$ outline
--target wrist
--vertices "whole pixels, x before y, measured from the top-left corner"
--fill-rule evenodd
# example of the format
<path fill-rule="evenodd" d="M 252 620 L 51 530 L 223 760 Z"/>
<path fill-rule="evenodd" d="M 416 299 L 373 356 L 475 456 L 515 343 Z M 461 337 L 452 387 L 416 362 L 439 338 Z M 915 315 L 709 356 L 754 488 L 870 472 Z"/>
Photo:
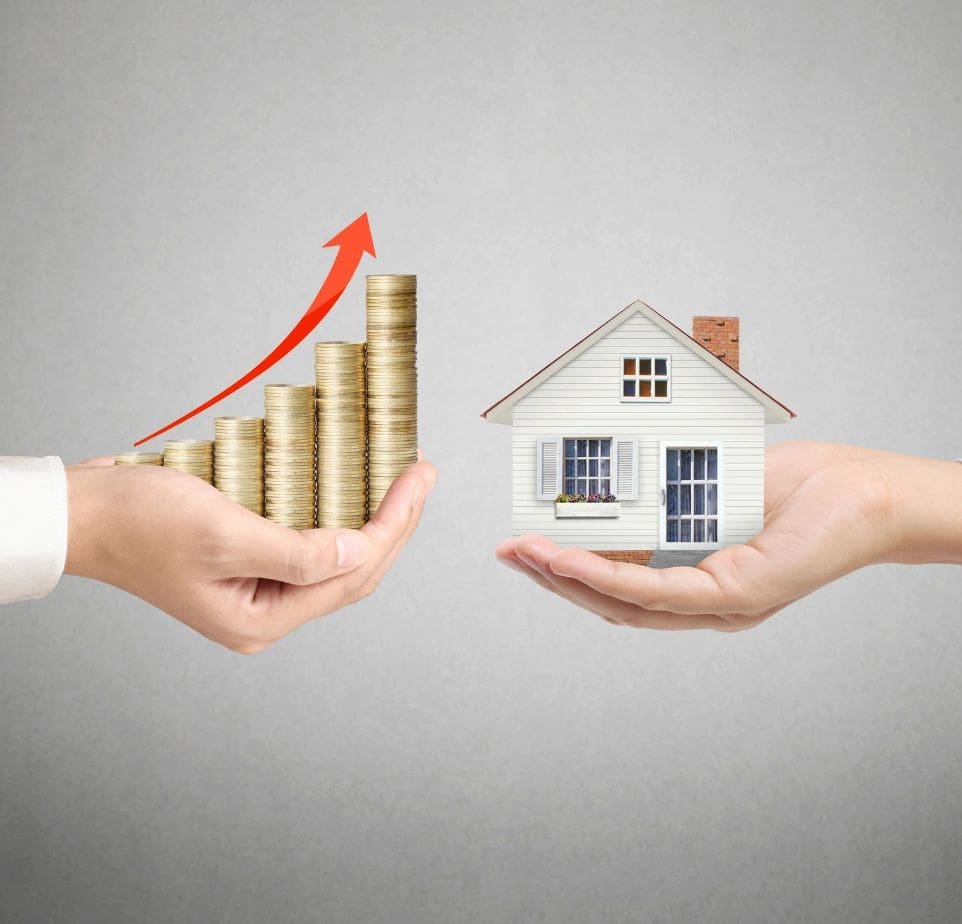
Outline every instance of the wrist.
<path fill-rule="evenodd" d="M 68 574 L 86 577 L 96 577 L 96 564 L 99 558 L 103 524 L 101 513 L 103 486 L 103 469 L 85 466 L 66 466 L 68 518 L 67 552 L 64 571 Z"/>
<path fill-rule="evenodd" d="M 882 453 L 883 459 L 879 463 L 889 487 L 889 499 L 885 506 L 885 522 L 894 528 L 895 540 L 884 560 L 908 564 L 941 563 L 962 564 L 962 465 L 946 460 Z"/>

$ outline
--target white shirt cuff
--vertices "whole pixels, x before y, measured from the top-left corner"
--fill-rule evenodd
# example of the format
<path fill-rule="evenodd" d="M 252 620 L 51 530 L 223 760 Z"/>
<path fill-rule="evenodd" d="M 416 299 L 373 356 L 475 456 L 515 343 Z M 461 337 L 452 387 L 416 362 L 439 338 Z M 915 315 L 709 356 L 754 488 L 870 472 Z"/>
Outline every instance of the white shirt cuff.
<path fill-rule="evenodd" d="M 42 458 L 0 457 L 0 603 L 39 598 L 49 594 L 56 586 L 64 569 L 67 544 L 67 488 L 64 467 L 60 457 L 49 456 Z"/>

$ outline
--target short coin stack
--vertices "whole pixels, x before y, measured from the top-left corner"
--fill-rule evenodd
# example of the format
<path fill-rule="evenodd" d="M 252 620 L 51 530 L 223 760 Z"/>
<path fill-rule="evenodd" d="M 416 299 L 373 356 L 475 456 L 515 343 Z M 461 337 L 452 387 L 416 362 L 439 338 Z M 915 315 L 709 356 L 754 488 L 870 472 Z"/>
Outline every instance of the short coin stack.
<path fill-rule="evenodd" d="M 170 440 L 165 443 L 164 458 L 165 467 L 181 470 L 192 474 L 210 484 L 213 484 L 213 444 L 212 440 L 194 439 L 185 439 L 181 440 Z"/>
<path fill-rule="evenodd" d="M 164 463 L 164 454 L 148 452 L 126 452 L 114 455 L 114 465 L 147 465 L 162 466 Z"/>
<path fill-rule="evenodd" d="M 317 428 L 317 527 L 335 527 L 358 528 L 365 523 L 367 504 L 365 368 L 365 343 L 324 342 L 315 344 L 315 361 Z"/>
<path fill-rule="evenodd" d="M 372 275 L 367 277 L 366 297 L 367 309 L 367 366 L 369 515 L 373 516 L 393 480 L 417 459 L 416 275 Z"/>
<path fill-rule="evenodd" d="M 287 385 L 275 384 L 265 386 L 265 451 L 264 464 L 265 514 L 270 520 L 295 529 L 312 529 L 315 521 L 315 390 L 313 385 Z"/>
<path fill-rule="evenodd" d="M 215 439 L 214 456 L 214 485 L 234 501 L 259 515 L 264 514 L 264 418 L 244 417 L 217 417 L 214 422 Z"/>

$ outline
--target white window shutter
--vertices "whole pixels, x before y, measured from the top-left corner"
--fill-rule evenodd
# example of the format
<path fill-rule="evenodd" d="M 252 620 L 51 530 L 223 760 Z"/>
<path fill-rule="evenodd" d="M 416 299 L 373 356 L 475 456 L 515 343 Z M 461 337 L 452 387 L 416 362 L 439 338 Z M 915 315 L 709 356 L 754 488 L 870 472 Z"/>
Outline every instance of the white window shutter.
<path fill-rule="evenodd" d="M 536 493 L 538 500 L 554 500 L 561 491 L 562 453 L 562 437 L 545 437 L 537 439 L 536 482 Z"/>
<path fill-rule="evenodd" d="M 614 493 L 619 501 L 624 500 L 636 500 L 638 496 L 638 454 L 636 441 L 627 439 L 615 439 L 616 483 Z"/>

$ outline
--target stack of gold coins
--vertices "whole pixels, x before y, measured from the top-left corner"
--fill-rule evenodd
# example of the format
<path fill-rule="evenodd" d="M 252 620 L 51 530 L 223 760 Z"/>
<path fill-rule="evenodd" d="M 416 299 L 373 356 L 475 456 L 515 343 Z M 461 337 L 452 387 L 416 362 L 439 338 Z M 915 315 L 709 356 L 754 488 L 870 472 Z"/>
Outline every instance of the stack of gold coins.
<path fill-rule="evenodd" d="M 213 444 L 212 440 L 185 439 L 183 440 L 169 440 L 165 443 L 164 458 L 165 467 L 181 470 L 192 474 L 208 483 L 213 484 Z"/>
<path fill-rule="evenodd" d="M 148 452 L 125 452 L 114 455 L 114 465 L 147 465 L 162 466 L 164 463 L 164 454 Z"/>
<path fill-rule="evenodd" d="M 372 275 L 367 277 L 367 367 L 369 515 L 373 516 L 393 480 L 417 459 L 416 286 L 416 275 Z"/>
<path fill-rule="evenodd" d="M 315 521 L 315 391 L 314 385 L 292 385 L 275 384 L 265 386 L 265 515 L 273 521 L 295 529 L 312 529 Z"/>
<path fill-rule="evenodd" d="M 317 527 L 335 527 L 358 528 L 365 523 L 367 506 L 365 382 L 365 343 L 325 342 L 315 344 L 316 408 L 317 412 Z"/>
<path fill-rule="evenodd" d="M 231 499 L 255 513 L 263 516 L 264 508 L 264 418 L 244 417 L 217 417 L 214 422 L 215 435 L 214 458 L 214 485 Z"/>

